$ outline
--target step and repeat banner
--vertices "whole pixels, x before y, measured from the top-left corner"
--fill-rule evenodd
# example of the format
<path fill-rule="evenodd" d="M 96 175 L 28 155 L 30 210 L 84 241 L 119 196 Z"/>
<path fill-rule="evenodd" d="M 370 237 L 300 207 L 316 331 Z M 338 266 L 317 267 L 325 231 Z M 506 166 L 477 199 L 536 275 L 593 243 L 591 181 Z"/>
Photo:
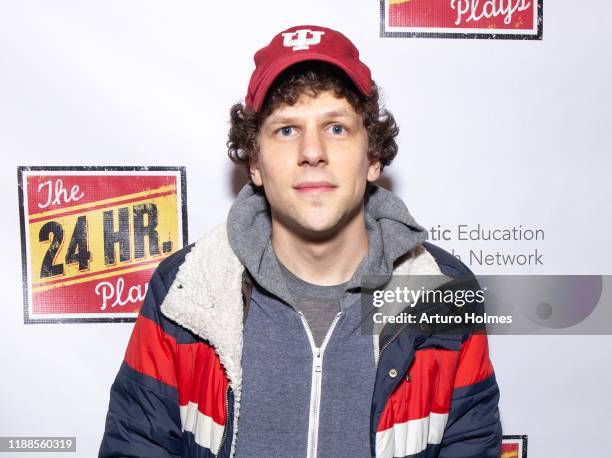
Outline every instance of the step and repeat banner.
<path fill-rule="evenodd" d="M 400 128 L 398 157 L 383 173 L 380 184 L 401 197 L 433 243 L 445 248 L 479 275 L 518 276 L 538 282 L 537 276 L 554 275 L 561 294 L 522 294 L 503 301 L 535 327 L 491 333 L 490 351 L 501 393 L 500 409 L 504 434 L 501 458 L 608 456 L 612 441 L 607 431 L 612 404 L 606 393 L 612 371 L 607 364 L 612 335 L 610 264 L 612 142 L 608 134 L 612 107 L 610 45 L 606 20 L 612 13 L 609 3 L 595 0 L 586 9 L 566 0 L 545 3 L 541 0 L 403 0 L 315 2 L 236 2 L 231 4 L 192 2 L 5 2 L 0 9 L 0 145 L 2 168 L 3 305 L 0 311 L 1 373 L 0 455 L 37 456 L 35 449 L 54 448 L 56 456 L 97 456 L 112 385 L 153 272 L 159 262 L 219 225 L 246 179 L 228 158 L 226 145 L 230 106 L 244 98 L 255 52 L 282 29 L 298 24 L 317 24 L 342 31 L 356 44 L 381 90 L 383 104 L 393 113 Z"/>

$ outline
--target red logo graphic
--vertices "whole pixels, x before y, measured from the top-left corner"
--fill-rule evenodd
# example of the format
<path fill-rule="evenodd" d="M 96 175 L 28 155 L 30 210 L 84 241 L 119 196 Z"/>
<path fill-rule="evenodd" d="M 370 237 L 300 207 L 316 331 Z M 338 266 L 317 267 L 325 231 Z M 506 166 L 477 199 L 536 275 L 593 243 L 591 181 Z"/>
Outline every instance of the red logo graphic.
<path fill-rule="evenodd" d="M 476 38 L 542 39 L 542 0 L 381 0 L 381 35 L 386 36 Z"/>
<path fill-rule="evenodd" d="M 24 322 L 107 321 L 134 321 L 147 293 L 149 277 L 161 261 L 184 246 L 187 236 L 184 168 L 160 167 L 133 168 L 127 167 L 18 167 L 24 294 Z"/>

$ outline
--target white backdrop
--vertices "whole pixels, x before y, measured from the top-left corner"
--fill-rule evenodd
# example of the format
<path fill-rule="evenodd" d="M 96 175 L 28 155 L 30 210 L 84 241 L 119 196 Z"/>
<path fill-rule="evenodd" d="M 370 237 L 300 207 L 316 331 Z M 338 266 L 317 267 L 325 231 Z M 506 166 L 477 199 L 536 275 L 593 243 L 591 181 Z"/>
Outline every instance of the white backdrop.
<path fill-rule="evenodd" d="M 399 156 L 384 173 L 392 189 L 405 200 L 412 213 L 423 226 L 465 224 L 498 227 L 519 226 L 544 229 L 545 240 L 537 243 L 443 242 L 444 248 L 529 251 L 537 247 L 544 255 L 544 265 L 528 267 L 471 266 L 477 273 L 610 274 L 612 141 L 610 135 L 612 101 L 609 22 L 612 5 L 604 0 L 590 0 L 587 7 L 568 0 L 547 1 L 544 9 L 544 41 L 379 38 L 379 2 L 331 1 L 200 2 L 118 1 L 90 2 L 65 1 L 43 2 L 1 0 L 0 5 L 0 126 L 2 239 L 6 248 L 1 268 L 5 284 L 0 315 L 0 436 L 77 436 L 78 457 L 96 456 L 104 426 L 110 386 L 120 365 L 133 324 L 24 324 L 16 165 L 186 165 L 190 243 L 223 220 L 238 189 L 225 147 L 229 107 L 245 95 L 254 51 L 282 29 L 297 24 L 320 24 L 345 32 L 360 49 L 401 128 Z M 529 457 L 607 456 L 612 447 L 610 428 L 610 336 L 492 336 L 490 348 L 500 387 L 504 434 L 529 434 Z"/>

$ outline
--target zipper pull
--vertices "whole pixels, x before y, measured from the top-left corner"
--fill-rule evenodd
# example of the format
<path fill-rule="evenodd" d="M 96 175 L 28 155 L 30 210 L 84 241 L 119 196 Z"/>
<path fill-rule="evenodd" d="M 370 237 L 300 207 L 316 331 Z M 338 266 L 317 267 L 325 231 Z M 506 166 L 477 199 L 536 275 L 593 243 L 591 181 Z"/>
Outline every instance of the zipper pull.
<path fill-rule="evenodd" d="M 320 347 L 317 347 L 316 349 L 315 362 L 314 361 L 315 368 L 315 372 L 322 372 L 321 355 L 321 351 Z"/>

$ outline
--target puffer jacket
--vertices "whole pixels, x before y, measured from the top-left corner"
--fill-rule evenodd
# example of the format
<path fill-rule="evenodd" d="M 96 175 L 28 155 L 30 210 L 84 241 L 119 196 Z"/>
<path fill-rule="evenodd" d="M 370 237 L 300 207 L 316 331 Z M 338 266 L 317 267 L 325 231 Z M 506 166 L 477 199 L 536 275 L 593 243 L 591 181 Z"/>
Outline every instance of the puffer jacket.
<path fill-rule="evenodd" d="M 224 223 L 214 231 L 162 261 L 151 277 L 145 299 L 131 335 L 123 362 L 112 386 L 105 430 L 99 453 L 99 457 L 230 457 L 234 455 L 239 422 L 242 373 L 241 363 L 243 326 L 248 310 L 252 280 L 230 247 Z M 417 335 L 402 331 L 377 339 L 378 364 L 372 395 L 370 422 L 370 444 L 372 457 L 500 457 L 501 427 L 498 409 L 499 392 L 489 355 L 486 335 Z M 394 269 L 394 275 L 417 275 L 434 271 L 452 278 L 470 274 L 466 266 L 442 249 L 426 242 L 413 249 Z M 318 456 L 325 456 L 325 450 L 318 450 Z"/>

